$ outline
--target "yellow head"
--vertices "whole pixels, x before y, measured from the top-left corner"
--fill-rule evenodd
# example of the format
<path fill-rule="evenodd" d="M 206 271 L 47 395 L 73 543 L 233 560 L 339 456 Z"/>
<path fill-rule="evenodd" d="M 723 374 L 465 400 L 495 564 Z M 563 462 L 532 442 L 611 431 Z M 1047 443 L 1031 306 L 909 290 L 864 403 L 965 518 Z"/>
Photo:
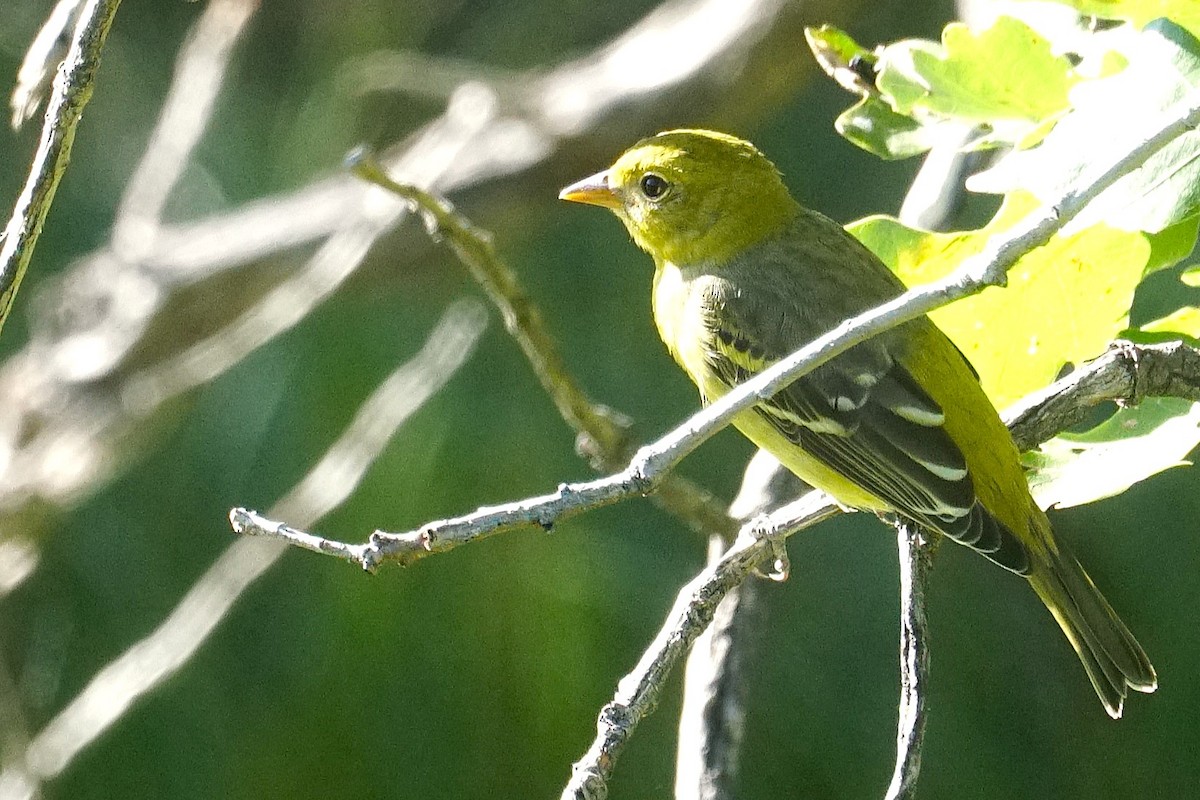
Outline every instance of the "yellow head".
<path fill-rule="evenodd" d="M 564 188 L 559 198 L 608 207 L 621 219 L 638 245 L 659 260 L 681 265 L 724 262 L 746 248 L 781 230 L 798 208 L 782 182 L 775 166 L 750 143 L 726 134 L 703 130 L 672 130 L 642 140 L 621 155 L 610 168 Z"/>

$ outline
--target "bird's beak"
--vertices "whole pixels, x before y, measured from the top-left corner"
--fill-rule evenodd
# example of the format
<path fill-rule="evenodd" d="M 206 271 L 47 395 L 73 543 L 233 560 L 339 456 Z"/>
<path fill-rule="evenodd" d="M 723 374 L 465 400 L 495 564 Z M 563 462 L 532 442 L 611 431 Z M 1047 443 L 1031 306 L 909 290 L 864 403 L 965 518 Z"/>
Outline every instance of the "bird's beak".
<path fill-rule="evenodd" d="M 560 199 L 570 201 L 601 206 L 613 209 L 620 208 L 622 204 L 616 194 L 610 187 L 607 170 L 576 182 L 562 189 L 559 195 Z"/>

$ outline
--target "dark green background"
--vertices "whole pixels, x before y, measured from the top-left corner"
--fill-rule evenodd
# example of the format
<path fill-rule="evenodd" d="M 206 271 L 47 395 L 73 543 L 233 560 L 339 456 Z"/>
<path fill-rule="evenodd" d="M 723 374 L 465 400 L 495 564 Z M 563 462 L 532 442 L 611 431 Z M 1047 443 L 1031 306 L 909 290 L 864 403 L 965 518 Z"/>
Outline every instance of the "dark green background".
<path fill-rule="evenodd" d="M 142 703 L 45 790 L 47 798 L 212 797 L 548 798 L 556 795 L 595 731 L 595 715 L 657 629 L 679 586 L 702 565 L 702 542 L 644 500 L 560 524 L 552 535 L 521 531 L 370 578 L 334 560 L 295 551 L 253 588 L 179 676 Z M 0 658 L 18 680 L 27 720 L 36 731 L 104 665 L 155 626 L 231 539 L 225 516 L 230 505 L 266 508 L 304 474 L 379 380 L 413 352 L 451 299 L 480 292 L 440 249 L 407 259 L 383 240 L 352 282 L 298 327 L 177 407 L 142 460 L 94 495 L 47 521 L 39 572 L 0 605 Z M 1158 695 L 1132 698 L 1121 722 L 1107 719 L 1058 628 L 1025 585 L 962 549 L 943 549 L 928 602 L 934 636 L 929 726 L 920 789 L 923 798 L 1178 797 L 1194 792 L 1200 748 L 1198 680 L 1197 472 L 1180 468 L 1105 503 L 1055 514 L 1053 520 L 1150 653 L 1162 681 Z M 440 110 L 432 101 L 379 95 L 365 106 L 332 93 L 346 60 L 379 48 L 407 48 L 512 69 L 557 63 L 621 31 L 653 6 L 649 3 L 528 0 L 390 3 L 311 1 L 267 4 L 249 29 L 173 215 L 186 219 L 308 182 L 333 169 L 356 142 L 389 145 Z M 743 797 L 869 798 L 881 796 L 892 767 L 896 693 L 896 574 L 892 532 L 869 517 L 836 520 L 792 540 L 792 580 L 764 588 L 742 781 Z M 558 203 L 554 188 L 604 166 L 615 151 L 557 158 L 542 187 L 485 186 L 464 209 L 496 235 L 497 246 L 541 304 L 570 364 L 595 397 L 633 416 L 647 441 L 693 412 L 698 399 L 655 338 L 648 309 L 649 262 L 608 214 Z M 350 540 L 542 491 L 590 472 L 573 454 L 572 439 L 494 315 L 477 354 L 447 388 L 403 428 L 348 503 L 319 530 Z M 138 158 L 167 85 L 177 47 L 200 5 L 124 0 L 66 177 L 0 352 L 19 347 L 37 286 L 106 238 L 116 199 Z M 831 122 L 851 98 L 811 71 L 795 77 L 783 100 L 740 95 L 672 118 L 670 124 L 724 125 L 760 144 L 804 201 L 842 221 L 896 209 L 917 162 L 884 165 L 836 137 Z M 618 768 L 613 798 L 659 798 L 672 792 L 677 682 L 654 717 L 639 730 Z M 837 20 L 865 42 L 936 33 L 953 12 L 948 3 L 846 3 Z M 730 496 L 751 448 L 734 433 L 724 433 L 686 462 L 686 473 Z M 49 3 L 17 0 L 0 30 L 0 74 L 12 76 Z M 0 198 L 10 208 L 37 139 L 33 124 L 19 135 L 0 130 Z M 650 133 L 631 124 L 626 141 Z"/>

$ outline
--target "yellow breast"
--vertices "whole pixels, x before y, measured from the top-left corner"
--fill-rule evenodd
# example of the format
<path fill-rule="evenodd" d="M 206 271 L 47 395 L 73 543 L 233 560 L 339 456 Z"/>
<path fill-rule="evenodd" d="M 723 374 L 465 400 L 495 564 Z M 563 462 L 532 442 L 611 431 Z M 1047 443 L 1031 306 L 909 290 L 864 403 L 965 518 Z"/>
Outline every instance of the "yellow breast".
<path fill-rule="evenodd" d="M 701 309 L 704 282 L 712 278 L 697 271 L 682 269 L 669 262 L 661 262 L 655 272 L 652 299 L 654 318 L 661 338 L 671 355 L 695 383 L 706 400 L 716 399 L 723 391 L 724 387 L 714 385 L 715 379 L 704 356 L 703 343 L 705 334 Z"/>

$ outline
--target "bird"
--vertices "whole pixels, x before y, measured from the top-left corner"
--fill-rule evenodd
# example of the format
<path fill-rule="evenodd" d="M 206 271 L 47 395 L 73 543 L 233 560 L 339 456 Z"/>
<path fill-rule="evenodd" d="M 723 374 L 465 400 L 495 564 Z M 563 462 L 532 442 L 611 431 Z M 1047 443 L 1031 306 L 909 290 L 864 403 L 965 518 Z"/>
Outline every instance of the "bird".
<path fill-rule="evenodd" d="M 1157 688 L 1157 675 L 1143 649 L 1066 546 L 1055 538 L 1049 519 L 1032 497 L 1013 440 L 964 355 L 928 317 L 920 316 L 858 344 L 733 418 L 734 427 L 807 483 L 827 493 L 845 508 L 898 516 L 963 545 L 1027 581 L 1061 627 L 1109 716 L 1120 718 L 1128 690 L 1150 693 Z M 669 353 L 699 389 L 702 401 L 708 404 L 847 319 L 899 296 L 907 287 L 876 255 L 836 222 L 796 202 L 775 165 L 751 143 L 726 133 L 678 128 L 637 141 L 608 168 L 563 188 L 560 199 L 608 208 L 622 221 L 636 245 L 653 257 L 652 306 L 656 328 Z"/>

